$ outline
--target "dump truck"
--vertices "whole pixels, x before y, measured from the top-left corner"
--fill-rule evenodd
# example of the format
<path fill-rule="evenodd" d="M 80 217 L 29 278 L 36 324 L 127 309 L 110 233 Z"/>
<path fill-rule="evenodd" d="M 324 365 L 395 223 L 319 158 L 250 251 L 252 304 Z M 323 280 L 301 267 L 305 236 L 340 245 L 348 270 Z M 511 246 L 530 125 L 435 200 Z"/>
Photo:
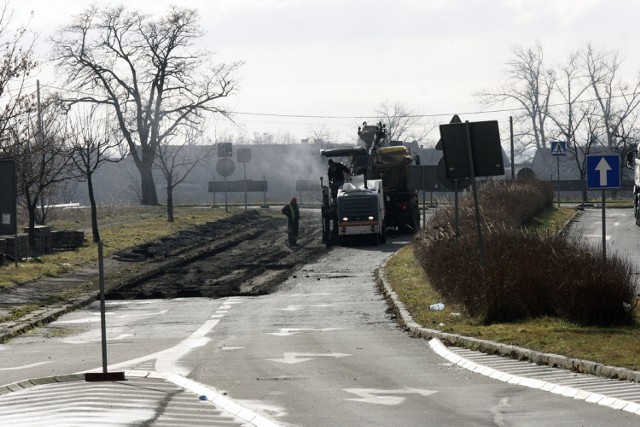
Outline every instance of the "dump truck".
<path fill-rule="evenodd" d="M 385 124 L 379 123 L 371 127 L 365 122 L 358 130 L 358 145 L 353 148 L 325 149 L 320 153 L 325 157 L 348 157 L 350 177 L 335 196 L 330 189 L 322 183 L 323 193 L 322 215 L 323 219 L 323 242 L 329 245 L 339 240 L 349 229 L 341 220 L 346 217 L 339 214 L 349 209 L 345 207 L 353 202 L 347 197 L 357 189 L 362 192 L 367 191 L 372 199 L 375 197 L 381 201 L 383 208 L 375 212 L 372 202 L 367 219 L 371 217 L 381 222 L 380 230 L 372 231 L 371 226 L 366 233 L 361 229 L 362 234 L 370 234 L 376 243 L 385 241 L 387 230 L 413 233 L 419 229 L 419 209 L 417 192 L 408 189 L 407 180 L 409 165 L 419 164 L 419 158 L 411 153 L 401 142 L 391 142 L 387 136 Z"/>

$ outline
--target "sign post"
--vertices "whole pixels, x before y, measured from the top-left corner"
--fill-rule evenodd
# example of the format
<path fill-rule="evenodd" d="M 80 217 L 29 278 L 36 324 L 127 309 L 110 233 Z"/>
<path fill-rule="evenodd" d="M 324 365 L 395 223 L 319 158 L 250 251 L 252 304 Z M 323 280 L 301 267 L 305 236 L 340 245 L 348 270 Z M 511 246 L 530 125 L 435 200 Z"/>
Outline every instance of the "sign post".
<path fill-rule="evenodd" d="M 493 121 L 453 123 L 446 125 L 439 125 L 441 138 L 439 143 L 442 148 L 447 178 L 451 180 L 470 178 L 473 196 L 477 230 L 480 264 L 482 268 L 486 266 L 476 182 L 476 177 L 504 175 L 504 168 L 498 122 Z M 455 191 L 459 190 L 455 181 Z"/>
<path fill-rule="evenodd" d="M 231 176 L 235 170 L 235 164 L 231 158 L 227 157 L 223 157 L 218 160 L 216 165 L 216 169 L 219 174 L 224 177 L 225 181 L 225 189 L 227 182 L 227 177 Z M 225 191 L 225 211 L 229 212 L 228 211 L 228 206 L 227 191 Z"/>
<path fill-rule="evenodd" d="M 557 163 L 557 181 L 559 184 L 560 178 L 560 173 L 559 160 L 560 156 L 566 156 L 566 141 L 551 141 L 551 155 L 556 157 Z M 557 193 L 558 201 L 558 208 L 560 205 L 560 192 L 558 189 Z"/>
<path fill-rule="evenodd" d="M 245 212 L 248 209 L 247 204 L 247 191 L 246 184 L 247 180 L 246 173 L 246 164 L 251 162 L 251 148 L 238 148 L 237 153 L 237 159 L 238 163 L 243 163 L 244 179 L 245 185 L 244 192 Z"/>
<path fill-rule="evenodd" d="M 587 155 L 587 162 L 586 166 L 587 172 L 586 176 L 588 189 L 602 189 L 602 250 L 603 260 L 606 260 L 606 210 L 605 189 L 611 189 L 620 188 L 620 158 L 618 154 L 612 155 Z"/>

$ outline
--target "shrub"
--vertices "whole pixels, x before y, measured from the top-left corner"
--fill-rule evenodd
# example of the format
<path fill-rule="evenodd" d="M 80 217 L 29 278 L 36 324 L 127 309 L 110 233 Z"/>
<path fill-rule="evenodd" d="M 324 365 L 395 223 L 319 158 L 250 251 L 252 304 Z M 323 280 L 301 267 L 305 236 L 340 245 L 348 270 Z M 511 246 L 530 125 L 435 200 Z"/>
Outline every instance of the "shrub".
<path fill-rule="evenodd" d="M 490 182 L 482 186 L 479 192 L 479 199 L 484 246 L 485 266 L 480 265 L 477 235 L 470 194 L 466 194 L 459 212 L 459 235 L 455 234 L 454 213 L 449 210 L 441 210 L 432 220 L 429 228 L 419 235 L 414 245 L 414 252 L 432 285 L 440 292 L 446 301 L 464 306 L 468 314 L 488 323 L 515 321 L 532 317 L 553 316 L 584 325 L 616 325 L 632 323 L 635 279 L 628 261 L 612 255 L 605 260 L 591 248 L 570 242 L 561 236 L 529 233 L 522 227 L 538 213 L 552 205 L 553 193 L 549 185 L 533 181 L 523 182 L 505 182 Z"/>

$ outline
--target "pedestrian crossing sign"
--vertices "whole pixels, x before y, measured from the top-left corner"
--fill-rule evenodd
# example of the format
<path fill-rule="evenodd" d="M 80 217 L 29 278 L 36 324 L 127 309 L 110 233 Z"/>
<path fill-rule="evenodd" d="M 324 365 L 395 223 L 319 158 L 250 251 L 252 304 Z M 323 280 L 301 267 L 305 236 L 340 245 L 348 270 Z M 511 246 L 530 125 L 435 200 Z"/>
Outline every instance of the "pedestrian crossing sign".
<path fill-rule="evenodd" d="M 554 156 L 566 156 L 566 142 L 564 141 L 552 141 L 551 144 L 551 154 Z"/>

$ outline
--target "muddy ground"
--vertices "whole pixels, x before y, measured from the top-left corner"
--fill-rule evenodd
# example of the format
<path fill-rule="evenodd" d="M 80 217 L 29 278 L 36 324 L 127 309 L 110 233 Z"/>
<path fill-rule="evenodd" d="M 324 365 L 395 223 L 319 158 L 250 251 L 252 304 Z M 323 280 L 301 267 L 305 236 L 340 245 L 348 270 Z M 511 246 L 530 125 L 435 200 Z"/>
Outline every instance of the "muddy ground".
<path fill-rule="evenodd" d="M 321 255 L 326 249 L 321 243 L 321 226 L 319 212 L 303 210 L 301 217 L 299 245 L 291 247 L 287 244 L 286 219 L 262 214 L 257 209 L 202 227 L 195 231 L 184 233 L 179 237 L 180 243 L 166 241 L 143 249 L 155 256 L 169 252 L 181 251 L 180 247 L 203 248 L 200 252 L 191 256 L 183 263 L 171 266 L 138 282 L 123 286 L 110 292 L 108 299 L 131 298 L 218 297 L 236 295 L 254 295 L 272 292 L 274 287 L 301 265 Z"/>
<path fill-rule="evenodd" d="M 303 210 L 301 216 L 299 247 L 288 247 L 286 232 L 286 218 L 275 213 L 251 210 L 183 232 L 178 235 L 147 243 L 104 259 L 105 283 L 108 299 L 167 298 L 197 296 L 217 298 L 234 295 L 254 295 L 273 292 L 281 282 L 305 263 L 325 253 L 326 249 L 321 242 L 321 224 L 319 210 Z M 0 289 L 0 337 L 6 338 L 21 332 L 31 324 L 48 322 L 64 312 L 86 304 L 97 298 L 99 287 L 98 263 L 60 275 Z"/>

